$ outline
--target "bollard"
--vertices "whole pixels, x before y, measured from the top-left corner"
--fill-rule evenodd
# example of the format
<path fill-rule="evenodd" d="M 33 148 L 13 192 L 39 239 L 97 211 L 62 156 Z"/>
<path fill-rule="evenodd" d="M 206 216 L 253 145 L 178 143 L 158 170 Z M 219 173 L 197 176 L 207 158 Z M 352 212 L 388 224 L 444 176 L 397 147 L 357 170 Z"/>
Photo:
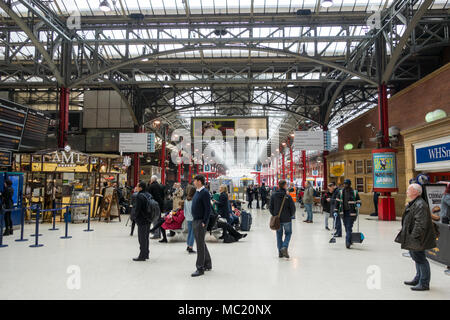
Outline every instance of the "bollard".
<path fill-rule="evenodd" d="M 68 239 L 72 238 L 72 236 L 68 236 L 68 220 L 67 216 L 68 210 L 69 207 L 66 207 L 66 211 L 64 215 L 65 223 L 65 236 L 62 236 L 59 238 L 64 239 Z"/>
<path fill-rule="evenodd" d="M 38 241 L 40 235 L 39 232 L 39 225 L 40 213 L 40 209 L 41 208 L 37 207 L 36 215 L 36 219 L 35 234 L 34 233 L 35 239 L 35 244 L 33 245 L 28 246 L 31 247 L 42 247 L 43 245 L 44 244 L 39 244 Z"/>
<path fill-rule="evenodd" d="M 25 208 L 23 207 L 22 206 L 21 213 L 21 234 L 20 239 L 16 239 L 15 241 L 17 242 L 21 242 L 28 241 L 28 239 L 25 239 L 23 238 L 24 234 L 24 223 L 25 217 L 24 212 Z"/>
<path fill-rule="evenodd" d="M 2 212 L 0 212 L 0 248 L 9 246 L 5 244 L 3 244 L 3 234 L 4 218 L 4 213 Z"/>
<path fill-rule="evenodd" d="M 57 210 L 53 209 L 52 214 L 52 218 L 53 222 L 52 220 L 53 227 L 50 229 L 47 230 L 52 231 L 58 230 L 60 229 L 55 227 L 56 217 L 56 211 Z"/>
<path fill-rule="evenodd" d="M 95 231 L 92 229 L 90 229 L 90 223 L 91 207 L 89 203 L 88 208 L 88 228 L 85 230 L 83 231 L 88 232 Z"/>

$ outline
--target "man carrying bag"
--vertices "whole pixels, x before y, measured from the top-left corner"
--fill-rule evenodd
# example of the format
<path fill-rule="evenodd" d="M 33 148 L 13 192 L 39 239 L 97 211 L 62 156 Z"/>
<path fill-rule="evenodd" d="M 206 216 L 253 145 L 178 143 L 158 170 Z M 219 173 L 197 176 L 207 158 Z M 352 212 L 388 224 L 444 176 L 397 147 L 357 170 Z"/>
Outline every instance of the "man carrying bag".
<path fill-rule="evenodd" d="M 272 216 L 270 223 L 271 230 L 276 230 L 277 241 L 277 245 L 279 253 L 279 258 L 285 257 L 289 259 L 288 248 L 292 232 L 292 221 L 295 217 L 295 205 L 291 196 L 286 192 L 287 186 L 286 180 L 279 180 L 279 189 L 273 193 L 270 199 L 269 210 Z M 285 237 L 283 241 L 283 229 Z"/>

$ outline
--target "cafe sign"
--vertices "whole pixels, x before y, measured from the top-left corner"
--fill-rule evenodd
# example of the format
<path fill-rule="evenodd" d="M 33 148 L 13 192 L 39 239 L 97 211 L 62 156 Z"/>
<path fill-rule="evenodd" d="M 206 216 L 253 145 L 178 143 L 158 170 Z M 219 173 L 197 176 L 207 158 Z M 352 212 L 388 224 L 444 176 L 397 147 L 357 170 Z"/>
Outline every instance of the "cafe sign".
<path fill-rule="evenodd" d="M 70 146 L 68 144 L 61 152 L 55 151 L 52 161 L 56 163 L 58 167 L 76 167 L 81 161 L 79 156 L 83 156 L 83 154 L 76 152 L 72 151 Z"/>

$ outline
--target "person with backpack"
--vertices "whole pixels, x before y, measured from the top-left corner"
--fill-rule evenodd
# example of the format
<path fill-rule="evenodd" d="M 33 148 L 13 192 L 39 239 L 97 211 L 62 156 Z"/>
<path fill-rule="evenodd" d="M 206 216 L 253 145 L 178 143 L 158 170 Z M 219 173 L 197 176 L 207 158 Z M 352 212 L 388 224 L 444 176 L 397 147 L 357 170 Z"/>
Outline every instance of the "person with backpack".
<path fill-rule="evenodd" d="M 152 221 L 153 216 L 149 216 L 149 207 L 150 205 L 148 200 L 152 196 L 146 192 L 146 183 L 142 181 L 137 185 L 138 194 L 136 198 L 136 207 L 133 219 L 136 223 L 138 227 L 138 238 L 140 246 L 140 253 L 138 257 L 133 259 L 133 261 L 144 261 L 149 259 L 149 238 L 150 224 Z"/>
<path fill-rule="evenodd" d="M 295 217 L 295 213 L 296 209 L 292 197 L 286 192 L 287 186 L 287 181 L 283 179 L 279 181 L 279 189 L 272 194 L 269 205 L 269 210 L 271 215 L 275 216 L 279 215 L 280 219 L 280 223 L 281 227 L 276 232 L 277 241 L 277 245 L 279 253 L 279 258 L 285 257 L 289 259 L 288 248 L 292 233 L 292 221 Z M 282 239 L 283 235 L 283 229 L 285 237 L 284 240 Z"/>
<path fill-rule="evenodd" d="M 362 203 L 361 202 L 358 192 L 351 187 L 351 179 L 344 179 L 344 187 L 341 191 L 337 199 L 336 198 L 337 203 L 335 211 L 339 214 L 341 211 L 343 214 L 343 221 L 346 232 L 346 248 L 349 249 L 352 244 L 352 231 L 353 225 L 356 220 L 357 216 L 357 205 Z"/>

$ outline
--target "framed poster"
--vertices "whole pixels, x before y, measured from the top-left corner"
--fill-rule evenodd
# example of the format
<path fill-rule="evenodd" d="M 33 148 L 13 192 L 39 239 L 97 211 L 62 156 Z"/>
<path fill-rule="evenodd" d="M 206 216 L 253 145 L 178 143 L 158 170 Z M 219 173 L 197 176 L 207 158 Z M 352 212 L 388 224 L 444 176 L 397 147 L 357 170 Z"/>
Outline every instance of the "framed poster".
<path fill-rule="evenodd" d="M 422 195 L 427 202 L 428 205 L 431 213 L 435 214 L 440 216 L 441 212 L 441 202 L 446 188 L 446 184 L 426 184 L 424 185 L 423 186 L 423 191 Z"/>
<path fill-rule="evenodd" d="M 382 192 L 394 192 L 398 191 L 397 175 L 396 152 L 398 152 L 394 149 L 390 149 L 386 148 L 384 149 L 378 149 L 372 150 L 373 162 L 373 191 Z"/>

